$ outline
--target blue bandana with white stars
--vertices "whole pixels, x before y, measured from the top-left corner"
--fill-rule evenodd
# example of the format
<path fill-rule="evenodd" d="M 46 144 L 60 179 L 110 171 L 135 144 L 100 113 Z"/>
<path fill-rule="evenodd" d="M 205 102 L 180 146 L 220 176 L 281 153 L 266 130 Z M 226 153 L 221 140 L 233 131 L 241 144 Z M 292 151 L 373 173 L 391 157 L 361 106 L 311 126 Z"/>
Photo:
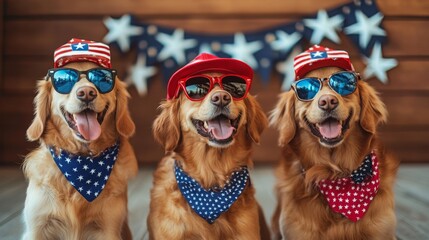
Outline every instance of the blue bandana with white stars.
<path fill-rule="evenodd" d="M 204 189 L 197 181 L 186 174 L 176 163 L 175 166 L 175 174 L 177 183 L 182 194 L 192 209 L 201 217 L 211 224 L 224 212 L 228 210 L 231 206 L 238 198 L 241 195 L 249 180 L 249 173 L 247 167 L 243 167 L 239 170 L 232 173 L 230 178 L 226 185 L 221 189 Z"/>
<path fill-rule="evenodd" d="M 62 149 L 61 148 L 58 156 L 53 148 L 54 147 L 49 147 L 50 152 L 55 162 L 68 181 L 88 202 L 91 202 L 100 195 L 106 184 L 117 158 L 119 147 L 119 143 L 115 143 L 114 145 L 106 149 L 100 154 L 94 157 L 90 156 L 86 156 L 74 155 Z"/>

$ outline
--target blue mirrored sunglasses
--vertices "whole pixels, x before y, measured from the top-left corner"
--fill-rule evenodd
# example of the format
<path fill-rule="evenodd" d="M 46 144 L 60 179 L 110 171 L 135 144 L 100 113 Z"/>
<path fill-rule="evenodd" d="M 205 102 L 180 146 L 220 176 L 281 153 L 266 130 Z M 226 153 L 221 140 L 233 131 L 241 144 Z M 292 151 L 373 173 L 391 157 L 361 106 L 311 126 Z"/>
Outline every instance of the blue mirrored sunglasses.
<path fill-rule="evenodd" d="M 360 80 L 360 76 L 358 73 L 346 71 L 338 72 L 333 74 L 327 78 L 304 78 L 293 83 L 292 87 L 295 92 L 298 99 L 302 101 L 309 101 L 313 100 L 316 95 L 321 89 L 323 85 L 323 81 L 328 80 L 328 84 L 330 88 L 342 96 L 348 95 L 352 93 L 356 90 L 357 86 L 357 81 Z"/>
<path fill-rule="evenodd" d="M 70 93 L 73 87 L 80 79 L 81 74 L 84 74 L 89 81 L 94 84 L 97 89 L 101 93 L 108 93 L 113 89 L 115 81 L 116 74 L 116 70 L 104 68 L 95 68 L 84 71 L 79 71 L 75 69 L 67 68 L 57 68 L 48 70 L 48 75 L 51 80 L 52 84 L 54 88 L 57 92 L 62 94 L 66 94 Z"/>

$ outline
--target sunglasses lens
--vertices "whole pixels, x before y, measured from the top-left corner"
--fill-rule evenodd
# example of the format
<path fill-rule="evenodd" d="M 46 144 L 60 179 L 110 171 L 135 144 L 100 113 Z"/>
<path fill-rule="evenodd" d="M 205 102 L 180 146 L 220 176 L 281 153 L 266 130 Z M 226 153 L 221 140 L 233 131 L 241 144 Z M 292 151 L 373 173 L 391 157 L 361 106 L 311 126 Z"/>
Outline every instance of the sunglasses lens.
<path fill-rule="evenodd" d="M 349 72 L 341 72 L 335 74 L 331 76 L 329 80 L 329 84 L 333 90 L 340 94 L 342 96 L 348 95 L 354 92 L 356 88 L 357 84 L 357 79 L 355 75 L 353 73 Z"/>
<path fill-rule="evenodd" d="M 233 98 L 239 99 L 244 97 L 248 90 L 246 80 L 240 77 L 236 76 L 225 76 L 222 80 L 222 85 L 224 90 L 230 93 Z"/>
<path fill-rule="evenodd" d="M 69 94 L 72 89 L 74 85 L 79 79 L 79 73 L 76 71 L 69 69 L 62 69 L 55 71 L 52 76 L 52 83 L 57 92 L 61 93 L 62 94 Z"/>
<path fill-rule="evenodd" d="M 89 81 L 91 81 L 97 88 L 100 92 L 101 93 L 106 93 L 112 90 L 114 85 L 114 74 L 110 70 L 104 69 L 94 69 L 89 71 L 87 76 Z"/>
<path fill-rule="evenodd" d="M 300 99 L 305 100 L 310 100 L 314 98 L 317 93 L 318 93 L 321 86 L 321 82 L 316 79 L 310 78 L 306 78 L 296 82 L 295 89 L 297 95 Z"/>
<path fill-rule="evenodd" d="M 185 83 L 185 87 L 187 95 L 191 98 L 195 100 L 198 100 L 203 98 L 207 95 L 210 90 L 210 80 L 204 77 L 193 77 L 188 79 Z"/>

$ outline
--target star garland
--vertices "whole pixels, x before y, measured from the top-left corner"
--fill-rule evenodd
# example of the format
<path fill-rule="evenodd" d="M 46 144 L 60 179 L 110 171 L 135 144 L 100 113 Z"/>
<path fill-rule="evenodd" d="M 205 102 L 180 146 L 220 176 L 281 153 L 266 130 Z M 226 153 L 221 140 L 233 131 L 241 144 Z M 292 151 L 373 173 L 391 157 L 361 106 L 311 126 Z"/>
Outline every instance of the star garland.
<path fill-rule="evenodd" d="M 366 65 L 364 72 L 365 77 L 375 77 L 387 85 L 388 81 L 387 71 L 397 66 L 398 62 L 391 58 L 383 58 L 382 50 L 387 34 L 382 25 L 383 15 L 377 8 L 375 1 L 354 1 L 329 9 L 321 9 L 315 14 L 294 22 L 250 33 L 242 32 L 226 35 L 210 35 L 188 32 L 180 28 L 172 29 L 137 21 L 133 16 L 127 14 L 118 19 L 108 18 L 104 20 L 108 33 L 104 38 L 104 42 L 117 45 L 123 53 L 128 52 L 132 46 L 137 47 L 138 53 L 135 65 L 129 68 L 127 83 L 135 86 L 140 95 L 145 95 L 148 90 L 149 79 L 157 72 L 155 65 L 160 66 L 165 83 L 175 71 L 190 61 L 201 52 L 206 52 L 222 57 L 229 57 L 241 60 L 249 64 L 265 83 L 270 80 L 273 68 L 283 76 L 282 90 L 288 90 L 294 80 L 293 57 L 299 53 L 300 44 L 304 39 L 313 44 L 318 44 L 326 39 L 337 44 L 342 43 L 338 33 L 344 33 L 355 45 L 359 50 Z"/>

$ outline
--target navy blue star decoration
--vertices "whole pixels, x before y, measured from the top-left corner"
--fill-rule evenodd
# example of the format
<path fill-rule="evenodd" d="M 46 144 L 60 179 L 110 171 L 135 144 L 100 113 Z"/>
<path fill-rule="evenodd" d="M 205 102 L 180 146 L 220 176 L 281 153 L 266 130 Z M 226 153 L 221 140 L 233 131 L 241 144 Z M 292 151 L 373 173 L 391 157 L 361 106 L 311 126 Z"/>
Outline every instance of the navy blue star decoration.
<path fill-rule="evenodd" d="M 304 40 L 313 44 L 318 44 L 326 39 L 337 44 L 342 43 L 339 36 L 340 32 L 349 37 L 359 50 L 368 68 L 364 74 L 366 78 L 374 76 L 384 83 L 387 83 L 386 72 L 397 65 L 396 60 L 382 58 L 382 46 L 388 37 L 382 25 L 383 15 L 379 10 L 374 0 L 355 1 L 330 9 L 321 9 L 315 14 L 294 22 L 252 32 L 237 32 L 233 34 L 215 35 L 187 32 L 180 28 L 169 28 L 137 21 L 134 17 L 128 14 L 118 19 L 109 18 L 103 21 L 108 29 L 108 33 L 104 39 L 106 43 L 115 45 L 124 53 L 128 51 L 130 47 L 136 47 L 138 51 L 138 64 L 130 70 L 131 79 L 129 83 L 138 86 L 146 86 L 156 72 L 153 67 L 160 69 L 165 83 L 175 71 L 189 62 L 200 53 L 205 52 L 211 53 L 221 57 L 230 57 L 242 60 L 251 66 L 264 83 L 268 82 L 274 69 L 284 77 L 283 90 L 288 90 L 294 74 L 290 54 L 299 50 Z M 139 91 L 144 96 L 146 89 Z M 141 71 L 134 75 L 132 71 Z"/>
<path fill-rule="evenodd" d="M 104 150 L 103 152 L 96 156 L 84 156 L 72 154 L 60 148 L 58 155 L 53 147 L 49 147 L 49 150 L 56 164 L 70 184 L 89 202 L 91 202 L 99 196 L 105 187 L 115 164 L 119 150 L 119 143 L 115 143 L 114 145 Z"/>

